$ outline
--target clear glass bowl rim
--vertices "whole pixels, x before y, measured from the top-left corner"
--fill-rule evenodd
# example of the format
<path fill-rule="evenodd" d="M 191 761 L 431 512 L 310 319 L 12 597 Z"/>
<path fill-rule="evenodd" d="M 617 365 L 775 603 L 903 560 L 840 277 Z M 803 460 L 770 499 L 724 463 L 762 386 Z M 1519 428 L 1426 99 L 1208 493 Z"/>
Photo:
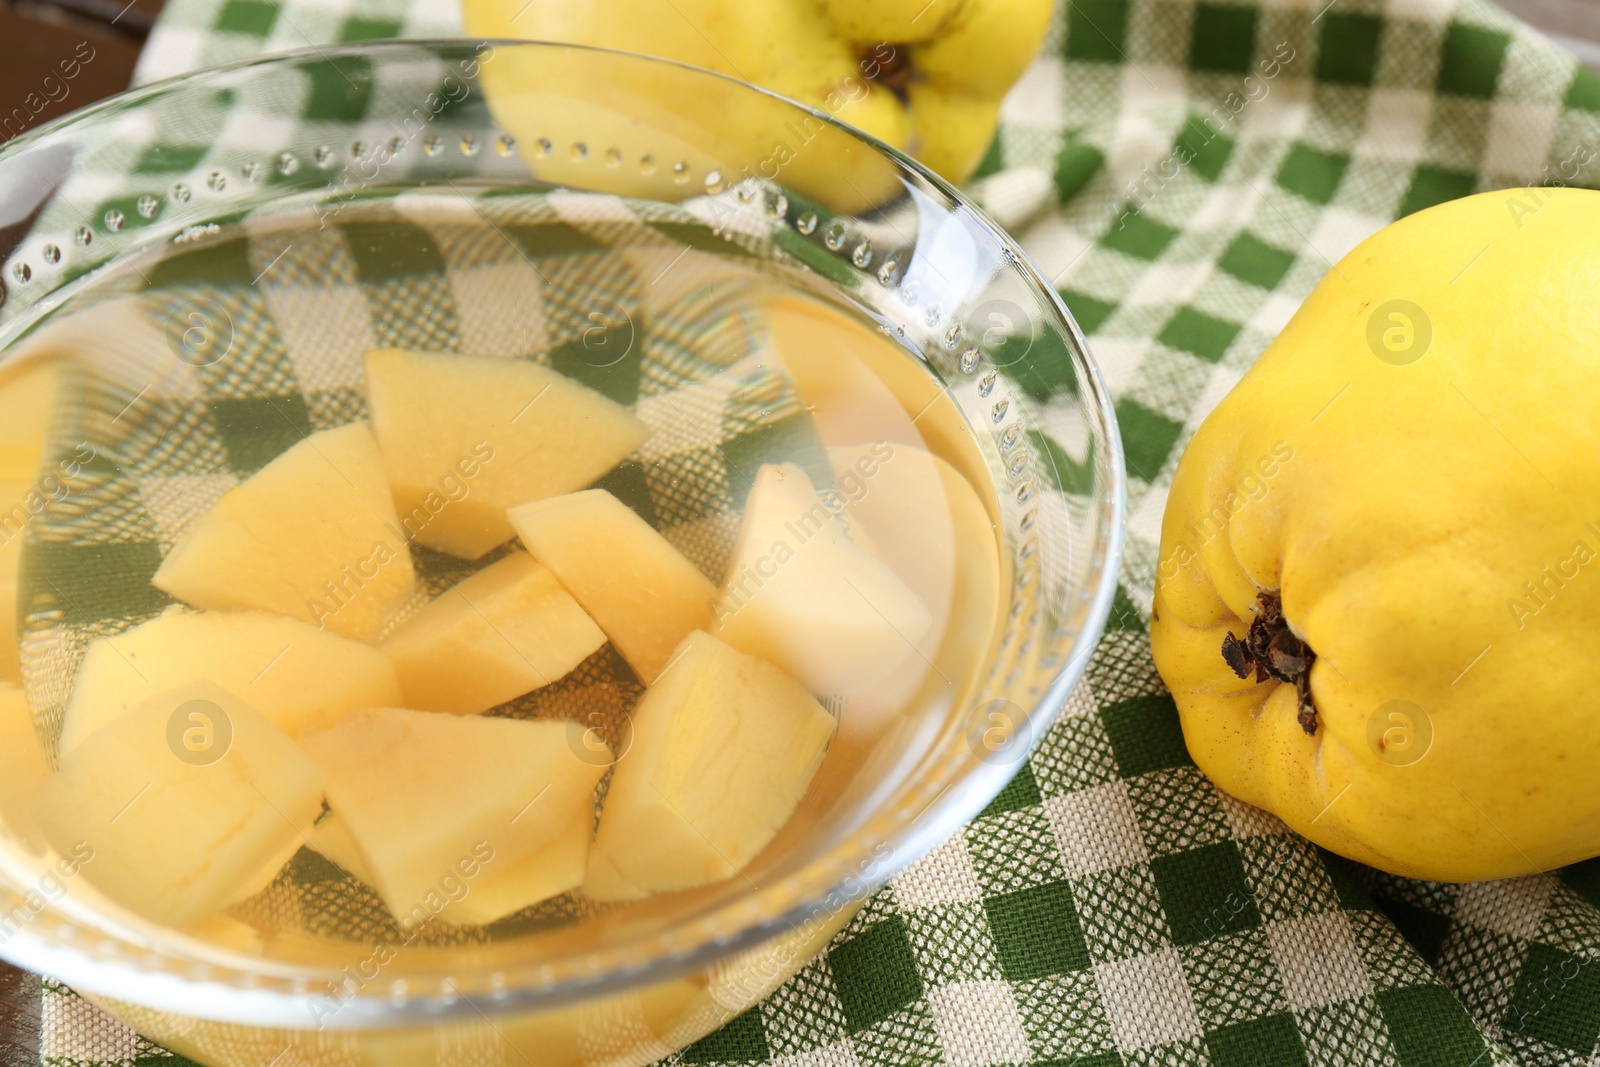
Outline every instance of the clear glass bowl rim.
<path fill-rule="evenodd" d="M 396 997 L 377 982 L 343 1007 L 339 1028 L 360 1029 L 479 1017 L 485 1008 L 497 1013 L 551 1008 L 642 986 L 720 961 L 798 927 L 824 902 L 862 900 L 861 862 L 871 851 L 856 842 L 880 842 L 890 847 L 892 860 L 873 868 L 870 891 L 934 849 L 982 810 L 1014 776 L 1016 764 L 976 762 L 971 771 L 934 794 L 916 816 L 888 835 L 872 832 L 881 812 L 790 876 L 680 923 L 603 950 L 552 982 L 547 963 L 522 968 L 531 983 L 494 984 L 492 1000 L 472 1002 L 464 976 L 454 975 L 460 993 Z M 130 89 L 42 125 L 0 146 L 0 165 L 74 129 L 90 128 L 152 98 L 195 91 L 255 69 L 269 70 L 340 57 L 380 58 L 424 51 L 476 49 L 557 50 L 624 58 L 726 83 L 731 90 L 754 92 L 834 127 L 886 158 L 970 216 L 1000 245 L 1033 290 L 1042 295 L 1069 343 L 1085 408 L 1098 420 L 1093 436 L 1108 478 L 1095 501 L 1103 543 L 1095 589 L 1064 666 L 1027 714 L 1035 745 L 1083 676 L 1109 615 L 1123 554 L 1126 513 L 1126 472 L 1113 401 L 1082 333 L 1066 304 L 1017 242 L 964 193 L 905 153 L 822 110 L 737 78 L 669 59 L 618 49 L 521 39 L 463 37 L 399 39 L 301 48 L 215 65 Z M 9 941 L 0 956 L 78 988 L 158 1010 L 226 1022 L 303 1027 L 305 997 L 339 972 L 317 973 L 267 961 L 252 969 L 243 955 L 215 953 L 191 938 L 145 923 L 125 945 L 108 945 L 103 929 L 87 938 L 64 919 L 56 937 L 44 936 L 38 922 Z M 131 959 L 162 960 L 157 974 Z"/>

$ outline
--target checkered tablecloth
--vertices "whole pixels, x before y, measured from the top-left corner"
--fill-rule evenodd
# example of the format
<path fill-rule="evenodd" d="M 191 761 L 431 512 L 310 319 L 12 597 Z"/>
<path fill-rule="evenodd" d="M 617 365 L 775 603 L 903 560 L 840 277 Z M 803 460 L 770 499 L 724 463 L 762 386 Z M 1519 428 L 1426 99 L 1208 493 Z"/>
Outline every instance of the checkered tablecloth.
<path fill-rule="evenodd" d="M 1076 313 L 1115 395 L 1131 475 L 1128 556 L 1112 620 L 1082 687 L 1007 790 L 969 826 L 874 897 L 834 944 L 769 999 L 672 1062 L 817 1064 L 1212 1064 L 1223 1067 L 1310 1063 L 1411 1067 L 1596 1063 L 1600 1019 L 1600 862 L 1508 882 L 1450 886 L 1387 877 L 1326 854 L 1208 784 L 1186 754 L 1174 706 L 1151 665 L 1146 626 L 1165 493 L 1185 441 L 1337 259 L 1392 218 L 1480 189 L 1552 182 L 1600 184 L 1590 160 L 1600 148 L 1600 80 L 1495 8 L 1475 0 L 1270 0 L 1252 4 L 1171 0 L 1067 0 L 1058 12 L 1041 56 L 1007 100 L 1002 130 L 971 191 L 1020 240 Z M 454 33 L 454 7 L 436 0 L 170 0 L 139 68 L 143 80 L 276 49 L 382 36 Z M 46 985 L 44 1062 L 56 1064 L 170 1063 L 161 1052 L 58 987 Z M 159 143 L 129 157 L 160 160 Z"/>

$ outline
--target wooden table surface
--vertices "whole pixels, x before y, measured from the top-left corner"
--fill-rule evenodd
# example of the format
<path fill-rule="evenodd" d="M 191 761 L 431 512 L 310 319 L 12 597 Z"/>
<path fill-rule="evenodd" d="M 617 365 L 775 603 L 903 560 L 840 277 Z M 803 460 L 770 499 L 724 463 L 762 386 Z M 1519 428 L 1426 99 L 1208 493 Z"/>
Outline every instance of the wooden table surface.
<path fill-rule="evenodd" d="M 0 101 L 10 106 L 37 91 L 45 76 L 54 72 L 56 63 L 87 39 L 95 49 L 95 58 L 72 83 L 67 97 L 48 106 L 28 121 L 30 128 L 127 87 L 142 44 L 162 6 L 163 0 L 48 0 L 44 2 L 0 1 Z M 40 992 L 38 978 L 0 962 L 0 1067 L 39 1067 Z M 1500 0 L 1501 6 L 1553 37 L 1594 69 L 1600 70 L 1600 3 L 1595 0 Z M 21 131 L 0 128 L 0 143 Z"/>

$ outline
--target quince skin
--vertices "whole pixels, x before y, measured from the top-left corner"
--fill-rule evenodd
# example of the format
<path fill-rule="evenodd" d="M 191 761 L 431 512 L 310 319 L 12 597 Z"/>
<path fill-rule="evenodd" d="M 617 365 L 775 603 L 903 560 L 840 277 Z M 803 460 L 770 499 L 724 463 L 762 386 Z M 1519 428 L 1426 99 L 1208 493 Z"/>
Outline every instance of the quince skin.
<path fill-rule="evenodd" d="M 1224 791 L 1278 815 L 1294 830 L 1337 853 L 1400 875 L 1450 881 L 1502 878 L 1550 869 L 1600 854 L 1600 792 L 1592 787 L 1600 755 L 1600 718 L 1593 707 L 1600 601 L 1600 320 L 1593 297 L 1600 275 L 1590 236 L 1600 230 L 1600 192 L 1527 188 L 1480 194 L 1408 216 L 1362 243 L 1325 277 L 1272 345 L 1198 429 L 1176 471 L 1163 524 L 1151 629 L 1156 663 L 1176 699 L 1188 748 L 1198 765 Z"/>
<path fill-rule="evenodd" d="M 1050 0 L 886 0 L 778 0 L 768 3 L 707 0 L 463 0 L 467 34 L 598 46 L 664 57 L 756 84 L 822 111 L 914 156 L 952 182 L 963 182 L 977 168 L 995 132 L 1001 100 L 1034 57 L 1049 23 Z M 603 72 L 606 56 L 521 56 L 508 52 L 484 61 L 483 75 L 498 121 L 513 132 L 540 179 L 586 186 L 603 179 L 613 192 L 671 200 L 698 193 L 700 176 L 719 167 L 731 181 L 748 174 L 780 180 L 838 211 L 862 210 L 900 191 L 891 168 L 842 137 L 757 97 L 734 100 L 716 85 L 682 77 L 669 68 L 622 66 Z M 585 141 L 598 152 L 608 137 L 629 157 L 626 166 L 609 176 L 589 162 L 573 174 L 567 141 Z M 593 78 L 579 99 L 556 104 L 541 97 L 538 86 L 561 82 L 551 69 L 573 60 L 572 74 Z M 695 172 L 693 185 L 676 184 L 669 151 Z M 558 151 L 527 155 L 542 136 L 556 143 Z M 644 174 L 631 157 L 651 154 L 658 167 Z M 568 125 L 576 136 L 556 138 Z"/>

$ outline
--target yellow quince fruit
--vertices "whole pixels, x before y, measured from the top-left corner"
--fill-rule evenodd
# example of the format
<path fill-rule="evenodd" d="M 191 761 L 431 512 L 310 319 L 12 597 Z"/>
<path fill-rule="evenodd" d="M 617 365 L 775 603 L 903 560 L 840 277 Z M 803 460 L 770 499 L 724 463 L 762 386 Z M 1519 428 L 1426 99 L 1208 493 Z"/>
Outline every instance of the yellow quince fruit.
<path fill-rule="evenodd" d="M 1227 793 L 1277 814 L 1294 830 L 1337 853 L 1400 875 L 1450 881 L 1502 878 L 1550 869 L 1600 854 L 1600 793 L 1592 785 L 1600 750 L 1600 716 L 1594 707 L 1600 630 L 1600 337 L 1600 265 L 1591 236 L 1600 231 L 1600 192 L 1526 188 L 1481 194 L 1413 214 L 1366 240 L 1329 272 L 1271 346 L 1199 428 L 1177 468 L 1164 519 L 1151 627 L 1156 664 L 1175 697 L 1189 751 L 1201 769 Z"/>
<path fill-rule="evenodd" d="M 995 133 L 1001 99 L 1034 58 L 1050 20 L 1051 0 L 776 0 L 766 3 L 723 0 L 463 0 L 464 29 L 472 36 L 527 39 L 613 48 L 671 59 L 762 86 L 858 127 L 959 184 L 975 171 Z M 657 65 L 647 67 L 585 53 L 526 55 L 498 49 L 482 63 L 482 78 L 497 120 L 515 135 L 537 178 L 672 201 L 700 192 L 704 176 L 714 170 L 731 182 L 750 175 L 777 180 L 838 211 L 864 211 L 900 190 L 892 167 L 825 125 L 752 93 L 735 99 L 719 87 Z M 581 99 L 557 99 L 560 86 L 582 85 Z"/>

